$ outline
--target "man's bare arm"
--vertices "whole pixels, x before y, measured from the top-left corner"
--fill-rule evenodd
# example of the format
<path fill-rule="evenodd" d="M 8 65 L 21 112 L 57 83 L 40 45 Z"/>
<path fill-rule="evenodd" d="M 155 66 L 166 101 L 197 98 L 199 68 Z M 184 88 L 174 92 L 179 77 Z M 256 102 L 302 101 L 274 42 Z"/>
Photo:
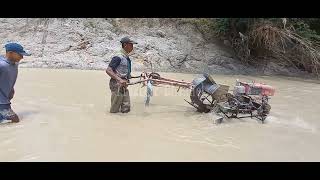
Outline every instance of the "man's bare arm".
<path fill-rule="evenodd" d="M 118 81 L 122 86 L 126 86 L 127 81 L 123 79 L 122 79 L 114 73 L 111 67 L 109 67 L 106 69 L 106 73 L 112 78 Z"/>

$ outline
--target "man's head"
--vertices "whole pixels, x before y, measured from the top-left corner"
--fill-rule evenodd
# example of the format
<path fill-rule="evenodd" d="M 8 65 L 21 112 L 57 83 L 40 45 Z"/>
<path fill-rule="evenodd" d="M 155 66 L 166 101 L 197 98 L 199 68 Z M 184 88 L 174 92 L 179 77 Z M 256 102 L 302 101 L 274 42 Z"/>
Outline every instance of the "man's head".
<path fill-rule="evenodd" d="M 6 53 L 6 57 L 10 60 L 14 62 L 19 62 L 22 58 L 23 60 L 23 56 L 28 56 L 32 55 L 26 52 L 25 51 L 21 45 L 16 43 L 9 43 L 5 45 Z"/>
<path fill-rule="evenodd" d="M 133 48 L 133 44 L 137 44 L 138 43 L 132 40 L 128 37 L 125 37 L 120 40 L 120 41 L 122 45 L 122 48 L 128 53 L 132 52 Z"/>

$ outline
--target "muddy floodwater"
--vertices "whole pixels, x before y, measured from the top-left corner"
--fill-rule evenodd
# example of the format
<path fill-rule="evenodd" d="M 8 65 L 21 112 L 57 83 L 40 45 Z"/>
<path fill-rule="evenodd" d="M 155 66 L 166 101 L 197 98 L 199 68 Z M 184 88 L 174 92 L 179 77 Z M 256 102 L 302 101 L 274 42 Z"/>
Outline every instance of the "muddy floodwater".
<path fill-rule="evenodd" d="M 275 96 L 270 99 L 271 111 L 264 125 L 253 119 L 229 120 L 218 125 L 213 123 L 215 116 L 209 113 L 203 114 L 197 113 L 193 107 L 186 103 L 184 99 L 189 100 L 190 90 L 182 89 L 177 93 L 177 88 L 155 87 L 153 96 L 148 107 L 143 104 L 146 93 L 146 88 L 140 85 L 130 86 L 131 102 L 131 112 L 127 114 L 109 114 L 110 92 L 108 85 L 109 78 L 104 71 L 70 70 L 38 69 L 20 68 L 17 82 L 15 88 L 16 94 L 12 102 L 12 107 L 21 118 L 21 122 L 17 124 L 4 122 L 0 124 L 0 161 L 320 161 L 320 117 L 320 83 L 311 81 L 278 77 L 262 77 L 211 75 L 217 83 L 233 86 L 236 79 L 249 81 L 254 79 L 258 82 L 266 83 L 276 88 Z M 192 74 L 159 73 L 163 76 L 179 80 L 191 81 L 198 75 Z"/>

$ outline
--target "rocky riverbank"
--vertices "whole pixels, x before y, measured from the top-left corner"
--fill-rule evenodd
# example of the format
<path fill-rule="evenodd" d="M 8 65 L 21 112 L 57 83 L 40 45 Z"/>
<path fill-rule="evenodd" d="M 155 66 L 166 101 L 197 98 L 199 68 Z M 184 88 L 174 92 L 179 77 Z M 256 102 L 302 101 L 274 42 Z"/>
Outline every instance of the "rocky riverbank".
<path fill-rule="evenodd" d="M 12 41 L 19 42 L 34 55 L 21 61 L 20 67 L 48 68 L 96 69 L 105 69 L 110 61 L 113 54 L 120 49 L 120 45 L 119 40 L 124 36 L 129 36 L 134 39 L 139 43 L 135 48 L 133 56 L 134 61 L 133 68 L 136 71 L 151 71 L 151 67 L 154 71 L 171 72 L 197 73 L 226 74 L 256 74 L 275 75 L 300 76 L 305 74 L 295 69 L 283 68 L 275 64 L 270 63 L 263 67 L 253 67 L 242 64 L 234 55 L 230 47 L 221 42 L 212 40 L 208 41 L 198 29 L 191 23 L 179 23 L 179 21 L 174 19 L 161 19 L 157 18 L 139 19 L 115 19 L 103 18 L 95 19 L 69 18 L 65 19 L 59 18 L 50 19 L 38 18 L 33 19 L 27 18 L 2 18 L 0 21 L 0 40 L 3 45 L 7 42 Z M 3 47 L 0 53 L 4 53 Z"/>

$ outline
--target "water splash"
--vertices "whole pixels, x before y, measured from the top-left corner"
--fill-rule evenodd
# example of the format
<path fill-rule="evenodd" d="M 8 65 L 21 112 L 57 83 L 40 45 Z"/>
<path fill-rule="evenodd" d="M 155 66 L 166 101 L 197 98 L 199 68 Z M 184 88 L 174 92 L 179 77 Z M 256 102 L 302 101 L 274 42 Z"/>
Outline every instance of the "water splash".
<path fill-rule="evenodd" d="M 281 118 L 275 117 L 277 116 L 268 116 L 266 120 L 267 122 L 272 124 L 276 124 L 287 127 L 291 127 L 295 128 L 309 131 L 313 133 L 316 133 L 318 131 L 316 126 L 312 124 L 311 124 L 304 120 L 301 116 L 297 116 L 293 119 Z"/>

